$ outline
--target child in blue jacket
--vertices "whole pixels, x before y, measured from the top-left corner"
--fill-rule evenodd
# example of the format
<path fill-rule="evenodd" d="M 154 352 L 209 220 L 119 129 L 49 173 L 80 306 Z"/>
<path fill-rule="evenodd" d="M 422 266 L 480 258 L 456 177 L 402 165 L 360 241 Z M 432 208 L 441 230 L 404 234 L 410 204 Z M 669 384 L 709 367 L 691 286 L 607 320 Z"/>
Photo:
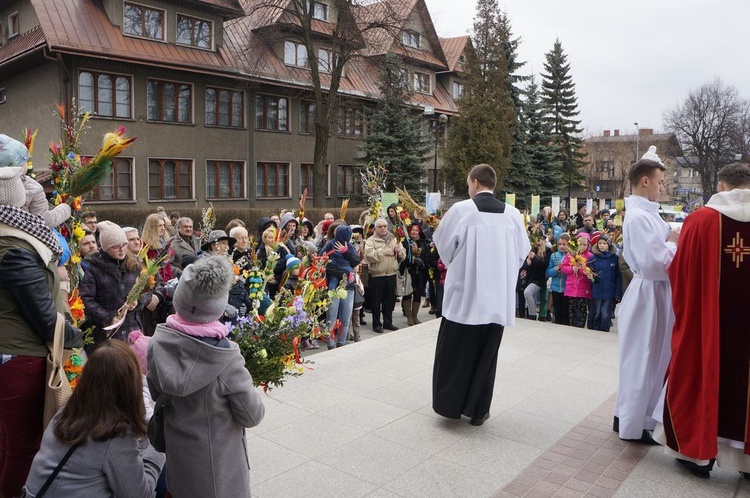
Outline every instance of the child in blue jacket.
<path fill-rule="evenodd" d="M 594 245 L 594 255 L 588 266 L 597 274 L 592 287 L 592 297 L 588 328 L 594 330 L 609 332 L 611 325 L 616 299 L 620 299 L 622 292 L 621 274 L 615 248 L 608 236 L 603 234 Z"/>
<path fill-rule="evenodd" d="M 566 274 L 561 271 L 561 263 L 567 253 L 567 247 L 570 237 L 568 234 L 562 233 L 557 241 L 557 251 L 551 254 L 546 272 L 546 276 L 551 279 L 551 294 L 554 316 L 554 323 L 564 325 L 570 325 L 569 316 L 569 307 L 568 298 L 564 295 L 566 280 Z"/>

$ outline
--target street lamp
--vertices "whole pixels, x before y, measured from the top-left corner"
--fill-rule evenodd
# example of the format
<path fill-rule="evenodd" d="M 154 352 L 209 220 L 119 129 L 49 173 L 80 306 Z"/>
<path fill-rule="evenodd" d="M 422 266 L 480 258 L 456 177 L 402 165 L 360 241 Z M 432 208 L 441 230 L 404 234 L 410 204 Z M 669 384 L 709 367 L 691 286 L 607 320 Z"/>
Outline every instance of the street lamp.
<path fill-rule="evenodd" d="M 568 150 L 568 174 L 569 172 L 568 179 L 568 203 L 570 203 L 571 197 L 572 176 L 573 166 L 573 161 L 572 157 L 573 153 L 573 147 L 571 146 Z M 570 204 L 569 209 L 572 213 L 573 208 Z"/>

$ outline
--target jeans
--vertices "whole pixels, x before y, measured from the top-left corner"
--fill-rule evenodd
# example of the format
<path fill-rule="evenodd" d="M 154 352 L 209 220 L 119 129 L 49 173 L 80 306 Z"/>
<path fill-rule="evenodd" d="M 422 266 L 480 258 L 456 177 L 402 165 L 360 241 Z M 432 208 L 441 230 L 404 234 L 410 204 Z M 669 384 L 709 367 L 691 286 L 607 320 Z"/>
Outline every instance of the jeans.
<path fill-rule="evenodd" d="M 591 302 L 591 313 L 592 319 L 589 328 L 593 330 L 597 330 L 609 332 L 611 325 L 613 305 L 614 305 L 614 299 L 593 299 Z"/>
<path fill-rule="evenodd" d="M 337 344 L 342 345 L 346 344 L 347 337 L 353 309 L 354 299 L 354 290 L 352 289 L 347 291 L 346 299 L 334 298 L 329 307 L 326 315 L 329 326 L 333 326 L 337 319 L 340 319 L 341 326 L 341 330 L 336 340 L 329 336 L 327 343 L 330 348 Z M 339 279 L 335 277 L 331 277 L 328 286 L 329 290 L 336 288 L 339 283 Z"/>
<path fill-rule="evenodd" d="M 18 356 L 0 367 L 0 491 L 4 497 L 15 497 L 20 495 L 35 455 L 39 449 L 43 431 L 43 416 L 45 392 L 46 361 L 44 357 L 34 357 Z"/>
<path fill-rule="evenodd" d="M 540 286 L 534 283 L 529 283 L 524 291 L 524 296 L 529 317 L 535 317 L 537 314 L 537 307 L 539 303 L 539 295 L 541 288 Z"/>

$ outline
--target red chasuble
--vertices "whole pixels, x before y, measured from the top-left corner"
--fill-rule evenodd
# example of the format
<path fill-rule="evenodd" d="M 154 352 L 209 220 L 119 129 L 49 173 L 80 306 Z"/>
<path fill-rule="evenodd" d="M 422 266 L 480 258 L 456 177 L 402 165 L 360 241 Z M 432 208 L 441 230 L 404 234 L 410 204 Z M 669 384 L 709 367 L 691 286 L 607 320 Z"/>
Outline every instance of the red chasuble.
<path fill-rule="evenodd" d="M 710 208 L 701 208 L 687 218 L 681 233 L 677 252 L 669 270 L 675 319 L 672 341 L 672 356 L 667 375 L 668 382 L 664 412 L 664 425 L 668 447 L 693 459 L 708 460 L 717 456 L 717 436 L 746 443 L 744 454 L 750 454 L 748 432 L 748 377 L 750 373 L 750 329 L 747 324 L 748 288 L 750 281 L 750 223 L 738 222 Z"/>

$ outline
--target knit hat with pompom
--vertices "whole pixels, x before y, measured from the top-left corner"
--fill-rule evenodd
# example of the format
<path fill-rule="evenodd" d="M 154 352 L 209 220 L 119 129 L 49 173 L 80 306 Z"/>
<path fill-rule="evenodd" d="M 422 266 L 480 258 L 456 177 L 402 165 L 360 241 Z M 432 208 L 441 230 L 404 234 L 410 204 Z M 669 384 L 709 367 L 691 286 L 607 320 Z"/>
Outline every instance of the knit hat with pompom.
<path fill-rule="evenodd" d="M 232 266 L 225 256 L 209 256 L 200 259 L 186 267 L 183 271 L 174 294 L 173 303 L 176 312 L 183 320 L 194 323 L 209 323 L 218 320 L 222 315 L 227 305 L 229 290 L 232 284 L 233 272 Z"/>

